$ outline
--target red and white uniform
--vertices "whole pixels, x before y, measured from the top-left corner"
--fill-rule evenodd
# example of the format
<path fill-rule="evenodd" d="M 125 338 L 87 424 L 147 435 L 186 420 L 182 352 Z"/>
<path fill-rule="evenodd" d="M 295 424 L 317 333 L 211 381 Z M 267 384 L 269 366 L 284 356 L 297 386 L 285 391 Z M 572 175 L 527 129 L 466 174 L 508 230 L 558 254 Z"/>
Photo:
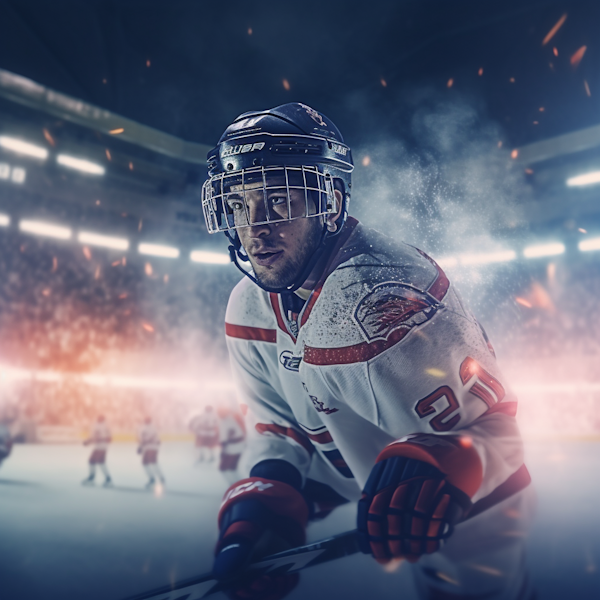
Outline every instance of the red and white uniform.
<path fill-rule="evenodd" d="M 96 422 L 93 426 L 90 437 L 85 441 L 86 445 L 92 445 L 92 452 L 89 459 L 89 464 L 101 464 L 105 463 L 106 457 L 106 452 L 112 439 L 110 430 L 106 422 L 102 421 L 103 422 Z"/>
<path fill-rule="evenodd" d="M 195 436 L 195 443 L 196 447 L 213 447 L 218 445 L 219 441 L 219 425 L 217 415 L 213 412 L 204 412 L 204 413 L 193 418 L 190 427 Z"/>
<path fill-rule="evenodd" d="M 241 415 L 235 414 L 231 411 L 221 411 L 219 419 L 219 430 L 221 449 L 220 463 L 219 468 L 221 472 L 230 471 L 236 471 L 240 457 L 245 447 L 245 442 L 246 434 Z"/>
<path fill-rule="evenodd" d="M 149 464 L 157 463 L 157 457 L 160 444 L 160 440 L 155 426 L 151 423 L 146 423 L 140 428 L 139 435 L 139 450 L 142 455 L 142 461 L 144 465 Z"/>
<path fill-rule="evenodd" d="M 233 371 L 243 404 L 249 405 L 246 469 L 265 459 L 283 459 L 295 465 L 303 476 L 328 484 L 347 499 L 358 499 L 379 453 L 389 444 L 415 434 L 464 436 L 464 443 L 476 449 L 483 469 L 483 479 L 472 499 L 474 503 L 490 494 L 523 466 L 523 449 L 515 419 L 516 399 L 505 382 L 483 330 L 461 300 L 450 281 L 434 261 L 420 251 L 367 228 L 350 218 L 342 230 L 324 275 L 295 321 L 289 321 L 280 295 L 268 293 L 245 278 L 232 291 L 226 314 L 226 331 Z"/>

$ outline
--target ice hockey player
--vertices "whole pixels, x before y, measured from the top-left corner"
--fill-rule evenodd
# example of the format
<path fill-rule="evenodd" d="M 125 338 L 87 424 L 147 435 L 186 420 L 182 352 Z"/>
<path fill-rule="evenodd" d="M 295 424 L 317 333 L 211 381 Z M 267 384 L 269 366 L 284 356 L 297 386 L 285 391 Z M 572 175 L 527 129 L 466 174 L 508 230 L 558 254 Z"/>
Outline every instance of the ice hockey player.
<path fill-rule="evenodd" d="M 164 485 L 165 479 L 159 467 L 157 462 L 160 443 L 158 433 L 150 417 L 146 417 L 143 425 L 140 430 L 138 439 L 139 443 L 137 453 L 142 455 L 142 464 L 147 474 L 149 479 L 146 485 L 148 489 L 153 488 L 157 481 Z"/>
<path fill-rule="evenodd" d="M 219 443 L 219 432 L 218 419 L 212 406 L 207 405 L 203 413 L 194 417 L 191 421 L 189 426 L 195 437 L 195 446 L 197 450 L 197 454 L 196 465 L 205 461 L 205 454 L 207 462 L 212 462 L 214 459 L 214 449 Z"/>
<path fill-rule="evenodd" d="M 233 263 L 247 276 L 234 288 L 227 307 L 225 328 L 232 366 L 242 402 L 249 406 L 246 476 L 227 490 L 218 517 L 220 533 L 213 570 L 220 578 L 236 574 L 270 531 L 289 546 L 303 544 L 315 490 L 358 503 L 357 523 L 362 550 L 382 562 L 400 558 L 415 562 L 442 598 L 466 592 L 429 576 L 437 559 L 459 560 L 448 553 L 466 530 L 487 542 L 484 515 L 525 493 L 529 480 L 515 417 L 517 402 L 497 367 L 494 352 L 482 328 L 463 303 L 443 270 L 422 251 L 368 228 L 347 215 L 351 192 L 352 156 L 338 129 L 327 117 L 302 103 L 289 103 L 267 111 L 244 113 L 230 125 L 208 157 L 209 179 L 203 186 L 202 203 L 208 231 L 226 233 Z M 506 592 L 507 579 L 495 578 L 494 584 Z M 508 558 L 504 568 L 519 570 Z M 368 200 L 377 212 L 377 197 Z M 497 590 L 484 597 L 502 597 Z"/>
<path fill-rule="evenodd" d="M 9 425 L 10 424 L 0 421 L 0 467 L 4 460 L 10 455 L 12 450 L 13 442 Z"/>
<path fill-rule="evenodd" d="M 81 482 L 86 485 L 90 485 L 94 483 L 96 472 L 96 467 L 99 466 L 105 477 L 104 486 L 110 486 L 113 482 L 106 466 L 106 454 L 109 444 L 112 440 L 111 434 L 105 419 L 104 415 L 99 415 L 96 422 L 93 427 L 90 437 L 84 441 L 84 445 L 92 445 L 93 449 L 89 459 L 89 476 Z"/>
<path fill-rule="evenodd" d="M 245 428 L 242 416 L 231 407 L 220 405 L 217 410 L 219 421 L 219 439 L 221 447 L 219 470 L 230 484 L 238 478 L 238 465 L 240 458 L 245 446 Z"/>

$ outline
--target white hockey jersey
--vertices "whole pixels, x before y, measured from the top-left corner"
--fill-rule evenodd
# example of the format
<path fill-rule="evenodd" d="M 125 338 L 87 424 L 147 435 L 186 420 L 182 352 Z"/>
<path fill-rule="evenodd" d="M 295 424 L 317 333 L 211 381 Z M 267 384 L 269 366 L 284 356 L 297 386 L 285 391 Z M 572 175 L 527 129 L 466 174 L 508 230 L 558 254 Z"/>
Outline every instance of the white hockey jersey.
<path fill-rule="evenodd" d="M 140 428 L 138 436 L 140 451 L 145 452 L 149 450 L 153 450 L 157 451 L 159 449 L 160 441 L 157 430 L 152 423 L 146 423 Z"/>
<path fill-rule="evenodd" d="M 93 426 L 90 437 L 86 440 L 86 444 L 90 444 L 93 446 L 93 450 L 104 451 L 108 450 L 108 446 L 112 439 L 110 430 L 106 422 L 96 422 Z"/>
<path fill-rule="evenodd" d="M 194 417 L 190 423 L 190 428 L 193 432 L 195 436 L 202 438 L 208 438 L 217 437 L 219 432 L 218 416 L 213 412 L 205 412 Z"/>
<path fill-rule="evenodd" d="M 245 441 L 246 435 L 242 426 L 233 414 L 229 413 L 219 418 L 219 440 L 224 454 L 233 455 L 238 455 L 242 453 L 245 447 Z"/>
<path fill-rule="evenodd" d="M 483 481 L 473 501 L 488 495 L 523 465 L 523 449 L 515 420 L 516 400 L 504 381 L 484 332 L 463 303 L 443 271 L 425 253 L 366 228 L 350 217 L 342 232 L 324 274 L 294 323 L 287 319 L 280 294 L 267 293 L 245 277 L 232 292 L 226 314 L 227 342 L 241 401 L 249 406 L 247 468 L 267 458 L 279 458 L 294 464 L 302 475 L 326 483 L 348 499 L 358 499 L 378 455 L 389 443 L 414 433 L 460 436 L 478 452 L 483 468 Z"/>

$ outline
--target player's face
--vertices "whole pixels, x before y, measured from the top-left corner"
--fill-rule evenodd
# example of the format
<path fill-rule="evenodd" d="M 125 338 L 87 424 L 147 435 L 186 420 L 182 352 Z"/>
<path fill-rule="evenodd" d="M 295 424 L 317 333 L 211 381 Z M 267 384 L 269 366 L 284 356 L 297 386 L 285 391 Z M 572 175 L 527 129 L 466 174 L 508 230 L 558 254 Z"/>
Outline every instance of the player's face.
<path fill-rule="evenodd" d="M 245 209 L 242 200 L 241 189 L 233 189 L 227 201 L 233 211 L 238 235 L 251 263 L 256 277 L 261 284 L 271 288 L 278 288 L 290 285 L 294 282 L 311 255 L 317 248 L 321 235 L 323 223 L 320 217 L 312 216 L 316 211 L 315 204 L 302 189 L 289 188 L 289 197 L 285 186 L 279 188 L 271 185 L 265 192 L 262 184 L 246 184 L 245 189 Z"/>

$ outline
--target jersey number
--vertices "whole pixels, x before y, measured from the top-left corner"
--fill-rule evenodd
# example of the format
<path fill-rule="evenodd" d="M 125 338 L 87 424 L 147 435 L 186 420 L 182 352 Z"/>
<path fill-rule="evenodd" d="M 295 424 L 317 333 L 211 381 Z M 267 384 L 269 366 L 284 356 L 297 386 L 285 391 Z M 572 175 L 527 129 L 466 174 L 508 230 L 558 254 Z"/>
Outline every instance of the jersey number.
<path fill-rule="evenodd" d="M 464 387 L 475 377 L 476 379 L 468 392 L 481 399 L 490 408 L 505 397 L 505 391 L 499 381 L 486 371 L 472 357 L 467 357 L 460 366 L 459 375 Z M 448 406 L 431 419 L 430 425 L 437 432 L 444 432 L 453 429 L 460 420 L 461 415 L 457 414 L 445 421 L 453 412 L 459 408 L 459 403 L 452 389 L 447 386 L 442 386 L 426 397 L 417 402 L 415 409 L 421 419 L 437 412 L 433 404 L 445 396 Z"/>

